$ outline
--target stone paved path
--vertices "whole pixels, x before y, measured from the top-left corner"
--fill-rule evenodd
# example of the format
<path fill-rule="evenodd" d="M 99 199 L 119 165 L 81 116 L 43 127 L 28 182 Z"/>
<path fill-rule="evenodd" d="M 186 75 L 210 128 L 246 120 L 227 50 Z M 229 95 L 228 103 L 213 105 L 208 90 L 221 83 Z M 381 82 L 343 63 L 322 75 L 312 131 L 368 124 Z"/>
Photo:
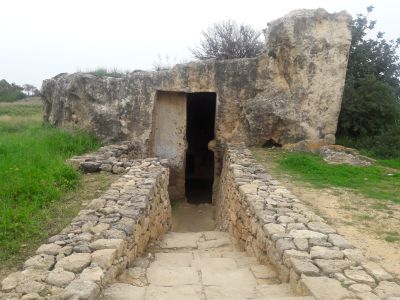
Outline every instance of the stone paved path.
<path fill-rule="evenodd" d="M 161 241 L 148 250 L 147 254 L 139 258 L 118 278 L 119 282 L 109 285 L 103 292 L 102 299 L 112 300 L 110 299 L 132 300 L 136 299 L 155 300 L 217 300 L 270 299 L 293 300 L 311 300 L 313 297 L 294 297 L 287 284 L 281 284 L 273 267 L 259 264 L 254 257 L 250 257 L 246 253 L 239 251 L 231 241 L 227 233 L 214 231 L 206 232 L 199 232 L 181 233 L 171 232 L 164 235 Z"/>

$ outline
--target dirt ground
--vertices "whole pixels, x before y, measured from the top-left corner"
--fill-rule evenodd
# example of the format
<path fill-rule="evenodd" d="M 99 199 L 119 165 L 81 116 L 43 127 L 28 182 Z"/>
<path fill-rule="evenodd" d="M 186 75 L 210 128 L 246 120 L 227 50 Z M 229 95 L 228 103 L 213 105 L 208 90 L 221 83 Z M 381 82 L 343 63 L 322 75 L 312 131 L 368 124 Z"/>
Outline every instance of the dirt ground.
<path fill-rule="evenodd" d="M 177 232 L 193 232 L 210 231 L 215 230 L 216 225 L 215 222 L 215 206 L 206 203 L 200 204 L 190 204 L 186 202 L 181 201 L 173 204 L 172 209 L 172 231 Z"/>
<path fill-rule="evenodd" d="M 336 188 L 316 188 L 303 182 L 295 181 L 288 175 L 276 171 L 276 162 L 266 157 L 263 162 L 267 170 L 295 195 L 319 215 L 324 218 L 355 246 L 363 251 L 365 256 L 376 262 L 400 279 L 400 205 L 387 201 L 370 199 L 349 190 Z"/>

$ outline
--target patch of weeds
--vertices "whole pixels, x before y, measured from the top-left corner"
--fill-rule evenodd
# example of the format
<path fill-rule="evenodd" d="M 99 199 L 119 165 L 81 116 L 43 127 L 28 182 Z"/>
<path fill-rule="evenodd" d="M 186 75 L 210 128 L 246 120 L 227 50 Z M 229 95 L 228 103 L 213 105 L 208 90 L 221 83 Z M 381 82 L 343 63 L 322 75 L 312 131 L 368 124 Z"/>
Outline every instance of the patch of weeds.
<path fill-rule="evenodd" d="M 87 73 L 91 74 L 97 77 L 108 77 L 121 78 L 125 76 L 128 72 L 129 71 L 123 71 L 116 68 L 111 69 L 103 68 L 105 67 L 100 67 L 94 70 L 88 70 Z"/>
<path fill-rule="evenodd" d="M 370 221 L 374 220 L 374 217 L 366 214 L 360 214 L 362 215 L 358 215 L 357 218 L 361 221 Z"/>
<path fill-rule="evenodd" d="M 338 207 L 344 210 L 348 210 L 347 211 L 351 210 L 355 210 L 356 208 L 350 205 L 344 205 L 342 204 Z"/>
<path fill-rule="evenodd" d="M 375 203 L 370 206 L 372 209 L 381 210 L 388 210 L 390 209 L 386 203 L 381 202 L 377 202 Z"/>
<path fill-rule="evenodd" d="M 400 234 L 397 232 L 385 232 L 386 236 L 385 239 L 387 242 L 391 242 L 392 243 L 400 241 Z"/>

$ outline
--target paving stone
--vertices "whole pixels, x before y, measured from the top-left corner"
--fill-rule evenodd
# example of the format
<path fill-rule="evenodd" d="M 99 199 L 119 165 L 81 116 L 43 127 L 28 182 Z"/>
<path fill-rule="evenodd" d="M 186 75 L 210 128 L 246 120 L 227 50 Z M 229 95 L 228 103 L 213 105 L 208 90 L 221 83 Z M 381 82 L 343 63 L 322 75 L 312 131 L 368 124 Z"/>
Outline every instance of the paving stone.
<path fill-rule="evenodd" d="M 352 280 L 353 280 L 360 283 L 364 283 L 372 285 L 376 284 L 375 283 L 375 281 L 369 274 L 362 270 L 354 270 L 348 269 L 344 271 L 345 276 Z"/>
<path fill-rule="evenodd" d="M 200 285 L 185 285 L 168 287 L 164 287 L 149 285 L 146 292 L 145 296 L 145 300 L 202 300 L 202 289 Z M 128 299 L 133 299 L 132 297 Z"/>
<path fill-rule="evenodd" d="M 287 297 L 293 296 L 293 293 L 291 289 L 289 284 L 285 284 L 269 285 L 261 284 L 263 285 L 258 285 L 256 288 L 258 298 L 255 299 L 275 299 L 273 298 L 280 299 L 282 296 L 282 300 L 286 300 L 286 296 Z"/>
<path fill-rule="evenodd" d="M 324 274 L 329 274 L 341 272 L 353 264 L 352 262 L 348 260 L 338 259 L 315 259 L 314 261 L 317 266 L 320 267 Z"/>
<path fill-rule="evenodd" d="M 212 286 L 205 286 L 204 290 L 207 300 L 235 300 L 256 299 L 257 291 L 255 287 L 238 286 L 234 287 Z"/>
<path fill-rule="evenodd" d="M 393 276 L 386 271 L 380 266 L 376 263 L 371 261 L 363 261 L 365 262 L 361 262 L 362 267 L 372 276 L 378 281 L 392 280 L 393 278 Z"/>
<path fill-rule="evenodd" d="M 327 224 L 323 222 L 310 222 L 306 224 L 308 225 L 307 226 L 310 230 L 320 232 L 326 234 L 332 233 L 336 233 L 336 230 L 332 228 L 332 227 Z"/>
<path fill-rule="evenodd" d="M 59 287 L 66 287 L 69 283 L 75 279 L 75 274 L 71 272 L 58 268 L 52 270 L 48 275 L 46 282 L 52 285 Z"/>
<path fill-rule="evenodd" d="M 156 265 L 160 267 L 162 266 L 169 267 L 188 267 L 192 265 L 193 258 L 193 254 L 191 252 L 187 252 L 179 253 L 171 252 L 173 253 L 155 253 L 155 260 L 152 265 Z"/>
<path fill-rule="evenodd" d="M 293 238 L 307 238 L 305 239 L 314 238 L 325 239 L 328 237 L 324 234 L 319 232 L 308 230 L 292 230 L 291 229 L 290 234 Z"/>
<path fill-rule="evenodd" d="M 383 298 L 386 297 L 400 297 L 400 285 L 394 282 L 385 281 L 381 281 L 378 285 L 374 290 L 375 293 L 379 296 Z"/>
<path fill-rule="evenodd" d="M 154 266 L 151 264 L 147 271 L 147 278 L 149 283 L 154 285 L 161 286 L 176 286 L 190 284 L 194 284 L 199 283 L 199 278 L 196 269 L 193 267 L 172 267 Z"/>
<path fill-rule="evenodd" d="M 62 268 L 67 271 L 70 271 L 75 273 L 79 273 L 86 267 L 90 264 L 91 260 L 91 254 L 87 253 L 74 253 L 64 258 L 57 262 L 57 263 L 55 267 L 58 268 Z"/>
<path fill-rule="evenodd" d="M 118 281 L 122 283 L 125 283 L 141 287 L 143 286 L 147 286 L 148 282 L 146 276 L 146 271 L 144 268 L 138 267 L 134 267 L 126 270 L 118 277 Z"/>
<path fill-rule="evenodd" d="M 231 287 L 229 288 L 240 286 L 251 287 L 257 285 L 255 278 L 248 268 L 220 270 L 216 271 L 214 267 L 208 266 L 203 266 L 201 269 L 202 277 L 202 281 L 204 285 L 213 285 L 218 286 Z"/>
<path fill-rule="evenodd" d="M 217 231 L 205 231 L 207 232 L 203 232 L 203 233 L 205 240 L 214 240 L 224 238 L 230 238 L 229 234 L 227 232 Z"/>
<path fill-rule="evenodd" d="M 272 267 L 273 266 L 269 266 L 258 264 L 259 265 L 254 265 L 250 266 L 250 269 L 254 276 L 258 279 L 269 279 L 277 277 L 277 273 L 276 272 Z"/>
<path fill-rule="evenodd" d="M 236 263 L 239 268 L 242 267 L 248 267 L 254 265 L 258 265 L 259 263 L 255 257 L 251 256 L 247 257 L 242 255 L 239 255 L 235 260 Z"/>
<path fill-rule="evenodd" d="M 41 254 L 32 257 L 25 261 L 24 266 L 24 268 L 29 268 L 46 270 L 50 270 L 53 266 L 55 263 L 55 258 L 53 255 Z"/>
<path fill-rule="evenodd" d="M 115 258 L 116 258 L 117 253 L 117 249 L 101 249 L 103 250 L 98 250 L 92 253 L 91 263 L 94 265 L 100 266 L 103 270 L 106 270 L 111 267 Z"/>
<path fill-rule="evenodd" d="M 127 284 L 121 283 L 114 283 L 106 288 L 103 293 L 103 300 L 144 300 L 145 298 L 146 287 L 138 287 Z"/>
<path fill-rule="evenodd" d="M 183 248 L 197 248 L 197 243 L 200 238 L 202 234 L 203 233 L 181 233 L 169 232 L 163 236 L 160 243 L 160 247 L 164 249 Z"/>
<path fill-rule="evenodd" d="M 223 246 L 229 245 L 231 243 L 229 238 L 225 238 L 227 237 L 213 240 L 201 241 L 197 243 L 198 247 L 196 248 L 200 249 L 204 249 L 217 248 Z"/>
<path fill-rule="evenodd" d="M 328 238 L 328 242 L 332 243 L 332 245 L 339 247 L 340 249 L 344 249 L 353 248 L 355 247 L 352 245 L 345 239 L 340 235 L 336 234 L 329 234 Z"/>
<path fill-rule="evenodd" d="M 328 248 L 319 246 L 315 246 L 313 247 L 312 247 L 310 252 L 311 258 L 334 259 L 339 259 L 343 258 L 344 255 L 342 251 Z"/>
<path fill-rule="evenodd" d="M 345 298 L 352 298 L 353 294 L 343 287 L 339 281 L 326 277 L 311 277 L 302 275 L 301 279 L 301 283 L 303 284 L 305 291 L 317 299 L 330 300 L 341 300 Z"/>

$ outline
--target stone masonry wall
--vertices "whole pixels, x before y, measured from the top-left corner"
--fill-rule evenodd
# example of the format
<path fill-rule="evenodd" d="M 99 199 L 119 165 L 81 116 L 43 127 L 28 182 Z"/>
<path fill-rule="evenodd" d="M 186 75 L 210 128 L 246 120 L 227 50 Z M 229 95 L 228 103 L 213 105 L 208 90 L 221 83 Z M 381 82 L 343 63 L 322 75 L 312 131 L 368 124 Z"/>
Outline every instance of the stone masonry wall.
<path fill-rule="evenodd" d="M 171 220 L 171 209 L 167 190 L 169 171 L 156 159 L 129 160 L 123 155 L 128 155 L 129 151 L 126 145 L 104 147 L 94 154 L 77 157 L 71 160 L 81 164 L 81 168 L 91 171 L 100 170 L 100 166 L 115 164 L 106 170 L 124 173 L 101 197 L 94 200 L 72 220 L 71 224 L 38 248 L 35 255 L 26 261 L 22 271 L 14 272 L 2 281 L 0 299 L 98 299 L 102 288 L 110 282 L 138 256 L 143 252 L 149 242 L 156 239 L 170 228 Z"/>
<path fill-rule="evenodd" d="M 284 282 L 289 282 L 294 292 L 299 295 L 311 294 L 318 299 L 340 299 L 347 298 L 370 299 L 386 299 L 400 296 L 400 286 L 394 277 L 374 262 L 366 260 L 360 250 L 356 249 L 321 218 L 313 213 L 277 181 L 272 178 L 261 165 L 257 163 L 248 149 L 242 145 L 229 145 L 224 156 L 223 166 L 217 199 L 217 216 L 221 227 L 227 229 L 239 243 L 242 247 L 262 261 L 269 261 L 275 265 L 279 271 L 280 279 Z"/>

